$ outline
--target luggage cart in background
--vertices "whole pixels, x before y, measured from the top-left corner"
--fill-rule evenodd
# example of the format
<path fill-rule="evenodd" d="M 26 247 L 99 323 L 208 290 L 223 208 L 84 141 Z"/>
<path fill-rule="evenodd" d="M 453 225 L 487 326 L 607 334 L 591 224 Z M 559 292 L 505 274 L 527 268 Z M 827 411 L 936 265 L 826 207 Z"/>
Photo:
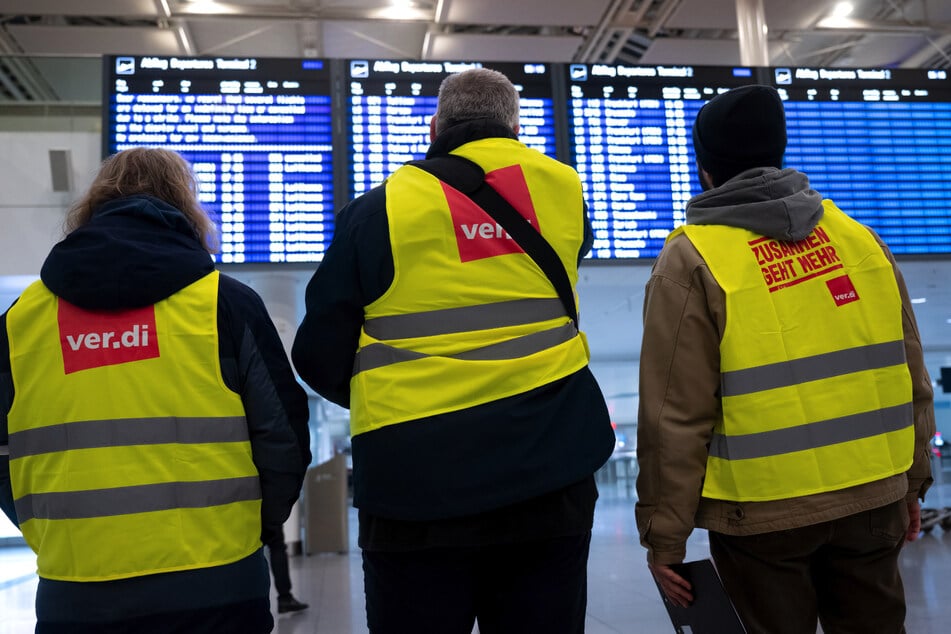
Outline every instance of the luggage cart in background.
<path fill-rule="evenodd" d="M 946 532 L 951 532 L 951 508 L 945 506 L 943 486 L 944 485 L 941 446 L 933 442 L 931 461 L 932 473 L 934 482 L 931 488 L 935 495 L 936 503 L 936 508 L 921 508 L 921 530 L 926 534 L 930 534 L 936 525 Z M 940 435 L 936 435 L 936 439 L 940 439 Z"/>
<path fill-rule="evenodd" d="M 921 530 L 926 534 L 931 533 L 935 526 L 939 526 L 946 532 L 951 532 L 951 508 L 943 507 L 938 509 L 930 508 L 921 508 Z"/>

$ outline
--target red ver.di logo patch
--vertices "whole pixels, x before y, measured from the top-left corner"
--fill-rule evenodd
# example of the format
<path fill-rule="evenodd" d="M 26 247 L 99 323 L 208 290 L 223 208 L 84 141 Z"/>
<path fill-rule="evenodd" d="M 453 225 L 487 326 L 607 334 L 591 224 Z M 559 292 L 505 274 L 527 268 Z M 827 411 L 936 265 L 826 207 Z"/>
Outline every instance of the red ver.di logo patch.
<path fill-rule="evenodd" d="M 66 374 L 97 367 L 126 363 L 160 356 L 155 324 L 154 306 L 150 306 L 122 311 L 110 312 L 88 311 L 58 299 L 58 321 L 61 346 Z"/>
<path fill-rule="evenodd" d="M 442 184 L 455 228 L 456 237 L 461 263 L 508 254 L 524 252 L 517 242 L 486 212 L 466 196 L 446 184 Z M 508 201 L 525 220 L 538 230 L 539 224 L 521 166 L 514 165 L 489 172 L 485 177 L 486 182 Z"/>
<path fill-rule="evenodd" d="M 834 301 L 837 306 L 841 306 L 848 303 L 856 301 L 860 299 L 848 275 L 845 275 L 826 281 L 826 284 L 829 289 Z"/>

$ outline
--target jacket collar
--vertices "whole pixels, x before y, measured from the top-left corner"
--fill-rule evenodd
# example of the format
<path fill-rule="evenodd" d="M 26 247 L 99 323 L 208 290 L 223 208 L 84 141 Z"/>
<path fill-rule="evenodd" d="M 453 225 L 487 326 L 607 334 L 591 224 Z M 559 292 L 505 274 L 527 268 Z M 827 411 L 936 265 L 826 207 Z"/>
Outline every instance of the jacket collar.
<path fill-rule="evenodd" d="M 446 154 L 467 143 L 488 138 L 506 138 L 517 140 L 518 138 L 514 131 L 497 120 L 484 118 L 467 121 L 451 126 L 438 135 L 431 145 L 426 155 L 427 159 Z"/>

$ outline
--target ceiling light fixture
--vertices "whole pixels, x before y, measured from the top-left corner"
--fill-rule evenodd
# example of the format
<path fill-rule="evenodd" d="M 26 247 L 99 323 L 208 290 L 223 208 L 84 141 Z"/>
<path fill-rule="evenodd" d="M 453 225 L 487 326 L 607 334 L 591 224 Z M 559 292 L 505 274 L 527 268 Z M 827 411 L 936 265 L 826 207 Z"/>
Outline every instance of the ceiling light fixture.
<path fill-rule="evenodd" d="M 854 21 L 848 17 L 854 10 L 854 5 L 850 2 L 838 2 L 833 8 L 830 14 L 818 22 L 817 26 L 823 28 L 838 28 L 842 29 L 855 28 L 856 25 Z"/>
<path fill-rule="evenodd" d="M 160 13 L 163 18 L 167 19 L 172 17 L 172 12 L 167 0 L 156 0 L 156 4 L 158 9 Z"/>
<path fill-rule="evenodd" d="M 404 20 L 417 18 L 419 11 L 414 0 L 390 0 L 389 6 L 382 7 L 371 12 L 375 19 L 393 20 Z"/>
<path fill-rule="evenodd" d="M 213 14 L 226 13 L 223 6 L 216 0 L 190 0 L 186 6 L 188 11 L 201 14 Z"/>
<path fill-rule="evenodd" d="M 834 7 L 830 15 L 830 17 L 844 18 L 852 14 L 854 10 L 854 5 L 850 2 L 838 2 Z"/>
<path fill-rule="evenodd" d="M 923 304 L 927 302 L 927 299 L 923 297 L 919 297 L 921 298 L 912 298 L 911 301 L 912 304 Z"/>
<path fill-rule="evenodd" d="M 437 24 L 441 24 L 447 21 L 448 17 L 448 11 L 450 0 L 437 0 L 435 11 L 434 20 Z"/>
<path fill-rule="evenodd" d="M 188 32 L 184 25 L 180 24 L 175 29 L 176 36 L 184 53 L 188 55 L 195 55 L 196 52 Z"/>

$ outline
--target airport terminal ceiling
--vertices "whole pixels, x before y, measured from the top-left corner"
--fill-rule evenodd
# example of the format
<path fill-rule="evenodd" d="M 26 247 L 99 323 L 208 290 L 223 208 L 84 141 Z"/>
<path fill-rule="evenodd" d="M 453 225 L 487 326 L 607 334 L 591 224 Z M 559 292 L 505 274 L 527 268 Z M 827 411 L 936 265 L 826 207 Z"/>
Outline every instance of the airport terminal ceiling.
<path fill-rule="evenodd" d="M 946 68 L 951 64 L 951 4 L 945 0 L 681 0 L 359 0 L 81 0 L 5 0 L 0 3 L 0 54 L 23 56 L 93 56 L 112 53 L 152 55 L 413 59 L 658 64 L 737 65 L 740 61 L 737 18 L 761 6 L 768 36 L 768 65 Z M 0 71 L 0 100 L 59 100 L 55 78 L 44 76 L 42 65 L 8 63 Z"/>

